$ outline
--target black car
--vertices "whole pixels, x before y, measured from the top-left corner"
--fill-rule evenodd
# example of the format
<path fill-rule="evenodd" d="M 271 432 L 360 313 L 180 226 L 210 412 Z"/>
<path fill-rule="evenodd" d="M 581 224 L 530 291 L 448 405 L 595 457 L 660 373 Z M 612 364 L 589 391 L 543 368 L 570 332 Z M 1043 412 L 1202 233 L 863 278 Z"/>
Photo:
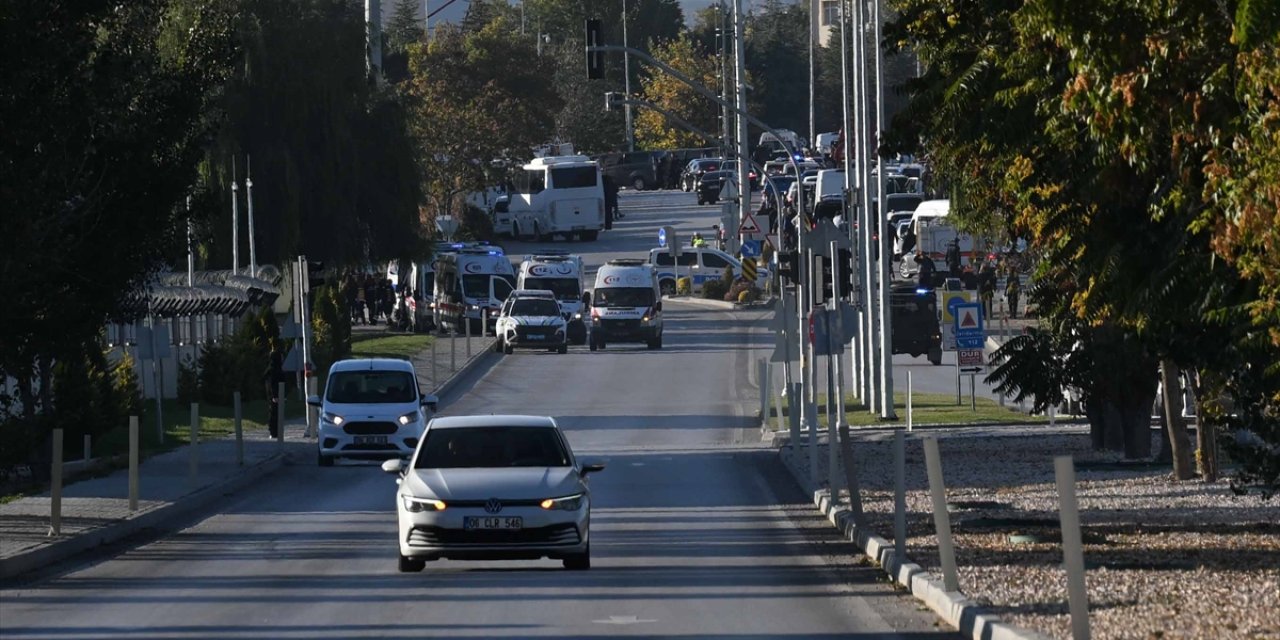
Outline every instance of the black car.
<path fill-rule="evenodd" d="M 595 158 L 600 164 L 602 173 L 611 177 L 617 185 L 628 187 L 636 191 L 660 188 L 662 184 L 660 170 L 666 151 L 639 151 L 637 152 L 603 154 Z"/>
<path fill-rule="evenodd" d="M 723 160 L 720 158 L 698 158 L 690 161 L 683 170 L 680 177 L 680 184 L 683 191 L 693 191 L 696 189 L 700 179 L 706 172 L 719 170 Z"/>
<path fill-rule="evenodd" d="M 892 354 L 909 354 L 915 357 L 927 355 L 929 362 L 935 365 L 940 365 L 942 361 L 941 329 L 937 306 L 937 295 L 934 289 L 918 289 L 915 283 L 901 283 L 892 285 L 891 292 L 892 326 Z"/>
<path fill-rule="evenodd" d="M 721 191 L 727 181 L 736 180 L 735 172 L 719 170 L 705 172 L 699 179 L 696 190 L 698 204 L 716 204 L 720 198 Z"/>

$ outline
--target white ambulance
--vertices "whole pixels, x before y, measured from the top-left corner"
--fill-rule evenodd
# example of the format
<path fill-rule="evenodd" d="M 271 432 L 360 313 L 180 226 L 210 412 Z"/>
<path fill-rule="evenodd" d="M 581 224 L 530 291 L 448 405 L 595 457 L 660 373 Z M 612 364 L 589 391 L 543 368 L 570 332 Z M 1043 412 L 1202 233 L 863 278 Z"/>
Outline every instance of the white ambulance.
<path fill-rule="evenodd" d="M 584 290 L 582 281 L 584 270 L 582 257 L 561 252 L 544 251 L 538 254 L 525 256 L 518 273 L 517 290 L 549 290 L 554 296 L 568 325 L 567 329 L 569 342 L 578 345 L 586 344 L 587 336 L 583 296 Z"/>
<path fill-rule="evenodd" d="M 447 330 L 464 332 L 463 319 L 468 321 L 474 334 L 479 334 L 483 323 L 487 318 L 486 329 L 492 329 L 502 304 L 515 287 L 515 271 L 500 247 L 488 245 L 465 245 L 453 252 L 437 255 L 435 262 L 434 303 L 434 326 Z"/>
<path fill-rule="evenodd" d="M 643 342 L 651 349 L 661 349 L 663 333 L 662 301 L 655 266 L 640 259 L 615 259 L 598 268 L 590 302 L 591 328 L 589 340 L 590 350 L 604 349 L 609 342 Z"/>

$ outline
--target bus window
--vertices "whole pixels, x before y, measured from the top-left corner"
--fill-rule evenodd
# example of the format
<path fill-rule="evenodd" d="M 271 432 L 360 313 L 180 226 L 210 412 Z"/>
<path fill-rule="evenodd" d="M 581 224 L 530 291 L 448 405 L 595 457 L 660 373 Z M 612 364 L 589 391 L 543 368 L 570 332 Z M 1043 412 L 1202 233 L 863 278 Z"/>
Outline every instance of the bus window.
<path fill-rule="evenodd" d="M 526 170 L 517 174 L 515 182 L 515 189 L 518 193 L 525 194 L 537 194 L 544 190 L 545 184 L 544 170 L 540 169 L 534 169 L 530 170 Z"/>
<path fill-rule="evenodd" d="M 583 167 L 560 167 L 551 169 L 551 189 L 558 189 L 585 188 L 594 187 L 598 184 L 598 172 L 596 167 L 591 166 Z"/>

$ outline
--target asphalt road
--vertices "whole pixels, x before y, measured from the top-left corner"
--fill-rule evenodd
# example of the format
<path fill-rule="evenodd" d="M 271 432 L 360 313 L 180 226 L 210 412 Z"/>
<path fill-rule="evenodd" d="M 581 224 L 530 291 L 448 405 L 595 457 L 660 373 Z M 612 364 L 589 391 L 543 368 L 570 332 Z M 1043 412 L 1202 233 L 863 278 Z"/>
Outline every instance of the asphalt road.
<path fill-rule="evenodd" d="M 764 314 L 715 311 L 675 303 L 668 306 L 666 346 L 661 352 L 618 344 L 600 352 L 492 354 L 446 401 L 445 414 L 515 412 L 554 415 L 581 457 L 609 465 L 593 479 L 593 569 L 567 573 L 558 562 L 433 562 L 420 575 L 396 572 L 394 481 L 374 464 L 354 463 L 320 470 L 309 457 L 271 478 L 269 484 L 226 500 L 215 515 L 131 550 L 76 564 L 38 583 L 0 592 L 0 636 L 7 638 L 376 638 L 463 637 L 885 638 L 956 637 L 937 630 L 934 616 L 884 583 L 876 569 L 856 564 L 852 551 L 792 482 L 745 416 L 756 394 L 746 380 L 747 365 L 771 343 L 760 330 Z M 648 248 L 650 232 L 664 216 L 681 215 L 685 225 L 699 224 L 699 212 L 671 208 L 691 195 L 666 193 L 624 197 L 628 224 L 588 253 L 590 260 Z"/>

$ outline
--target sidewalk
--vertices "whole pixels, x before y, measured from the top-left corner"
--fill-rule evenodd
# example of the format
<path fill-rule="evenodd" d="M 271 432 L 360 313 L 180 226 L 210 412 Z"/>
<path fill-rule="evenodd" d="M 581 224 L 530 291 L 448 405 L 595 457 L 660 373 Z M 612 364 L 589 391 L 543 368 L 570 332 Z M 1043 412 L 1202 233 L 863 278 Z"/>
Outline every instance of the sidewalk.
<path fill-rule="evenodd" d="M 284 445 L 269 438 L 265 429 L 244 433 L 244 466 L 237 465 L 235 439 L 214 440 L 197 444 L 198 464 L 195 479 L 190 476 L 191 447 L 185 446 L 141 460 L 139 467 L 139 499 L 136 512 L 128 509 L 128 468 L 114 470 L 103 476 L 83 479 L 63 486 L 60 534 L 51 535 L 51 500 L 48 492 L 0 505 L 0 581 L 59 562 L 84 551 L 125 538 L 140 531 L 196 515 L 224 496 L 248 488 L 288 463 L 314 464 L 315 439 L 305 437 L 305 423 L 299 418 L 286 423 Z M 466 339 L 437 336 L 434 354 L 437 381 L 432 379 L 432 349 L 421 352 L 413 360 L 423 390 L 442 397 L 452 385 L 493 350 L 493 338 L 471 337 L 471 358 L 467 358 Z M 451 357 L 451 341 L 456 350 Z"/>

